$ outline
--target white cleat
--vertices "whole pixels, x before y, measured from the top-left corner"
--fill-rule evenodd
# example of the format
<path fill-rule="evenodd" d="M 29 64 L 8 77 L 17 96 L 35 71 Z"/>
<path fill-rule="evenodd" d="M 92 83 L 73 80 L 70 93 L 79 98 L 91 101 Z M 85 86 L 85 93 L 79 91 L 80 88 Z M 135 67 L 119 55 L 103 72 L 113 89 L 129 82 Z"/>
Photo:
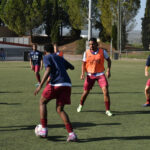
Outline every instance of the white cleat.
<path fill-rule="evenodd" d="M 111 110 L 107 110 L 106 113 L 107 116 L 112 116 L 113 114 L 109 111 Z"/>
<path fill-rule="evenodd" d="M 77 112 L 81 112 L 83 107 L 80 103 L 79 106 L 77 108 Z"/>

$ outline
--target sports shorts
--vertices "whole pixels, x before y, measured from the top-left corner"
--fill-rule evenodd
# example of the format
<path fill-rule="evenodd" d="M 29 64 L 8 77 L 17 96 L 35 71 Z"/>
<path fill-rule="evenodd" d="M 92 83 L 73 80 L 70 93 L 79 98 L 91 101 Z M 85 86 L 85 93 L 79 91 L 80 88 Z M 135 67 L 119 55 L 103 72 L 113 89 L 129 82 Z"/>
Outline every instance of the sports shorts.
<path fill-rule="evenodd" d="M 69 86 L 52 86 L 49 84 L 48 83 L 42 93 L 42 96 L 48 100 L 56 99 L 56 104 L 62 106 L 66 105 L 67 104 L 71 104 L 71 87 Z"/>
<path fill-rule="evenodd" d="M 40 65 L 32 65 L 32 70 L 35 72 L 39 72 L 40 70 Z"/>
<path fill-rule="evenodd" d="M 150 79 L 148 79 L 146 85 L 147 86 L 149 86 L 150 88 Z"/>
<path fill-rule="evenodd" d="M 95 81 L 97 81 L 100 87 L 100 88 L 108 86 L 108 82 L 105 76 L 105 74 L 98 76 L 90 75 L 92 76 L 87 75 L 87 76 L 84 83 L 84 88 L 83 86 L 84 90 L 91 90 L 94 85 Z"/>

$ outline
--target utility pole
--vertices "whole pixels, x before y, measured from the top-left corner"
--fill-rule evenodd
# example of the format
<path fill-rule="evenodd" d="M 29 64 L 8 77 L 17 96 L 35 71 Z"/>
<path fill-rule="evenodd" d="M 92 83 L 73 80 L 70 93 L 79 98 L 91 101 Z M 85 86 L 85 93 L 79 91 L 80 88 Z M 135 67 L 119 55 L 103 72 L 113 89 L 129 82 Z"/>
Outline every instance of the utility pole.
<path fill-rule="evenodd" d="M 89 0 L 89 11 L 88 24 L 88 42 L 89 40 L 92 36 L 92 20 L 91 16 L 92 8 L 92 0 Z"/>
<path fill-rule="evenodd" d="M 116 1 L 118 2 L 118 25 L 117 29 L 118 27 L 117 33 L 118 31 L 117 38 L 117 48 L 120 54 L 121 57 L 121 43 L 122 45 L 121 40 L 121 1 L 120 3 L 121 0 Z"/>

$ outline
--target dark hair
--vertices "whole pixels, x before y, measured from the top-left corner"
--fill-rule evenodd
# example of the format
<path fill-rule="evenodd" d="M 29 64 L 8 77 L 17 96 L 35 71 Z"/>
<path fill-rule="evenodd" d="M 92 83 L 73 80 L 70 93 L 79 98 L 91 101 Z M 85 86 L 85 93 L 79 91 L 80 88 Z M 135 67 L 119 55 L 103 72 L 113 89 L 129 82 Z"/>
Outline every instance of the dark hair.
<path fill-rule="evenodd" d="M 44 50 L 47 52 L 54 53 L 54 48 L 52 44 L 47 44 L 44 46 Z"/>
<path fill-rule="evenodd" d="M 90 38 L 89 41 L 93 41 L 93 42 L 97 43 L 97 39 L 95 38 Z"/>

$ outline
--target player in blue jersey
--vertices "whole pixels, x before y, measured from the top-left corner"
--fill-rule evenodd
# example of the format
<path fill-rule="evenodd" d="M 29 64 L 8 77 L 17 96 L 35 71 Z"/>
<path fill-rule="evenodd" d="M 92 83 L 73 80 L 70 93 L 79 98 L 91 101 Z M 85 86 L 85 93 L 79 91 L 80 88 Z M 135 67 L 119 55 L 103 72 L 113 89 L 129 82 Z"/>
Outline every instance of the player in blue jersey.
<path fill-rule="evenodd" d="M 148 79 L 146 85 L 145 90 L 146 102 L 143 106 L 145 107 L 150 106 L 150 79 Z M 149 55 L 146 62 L 145 69 L 145 76 L 148 76 L 149 75 L 148 70 L 150 66 L 150 55 Z"/>
<path fill-rule="evenodd" d="M 42 52 L 41 52 L 37 50 L 37 46 L 38 45 L 34 44 L 32 46 L 32 51 L 30 53 L 30 63 L 31 71 L 32 69 L 35 73 L 36 78 L 38 82 L 36 85 L 37 87 L 39 85 L 41 81 L 40 77 L 40 73 L 39 73 L 41 69 L 42 71 L 43 65 L 43 63 Z"/>
<path fill-rule="evenodd" d="M 77 137 L 73 130 L 71 123 L 67 114 L 64 110 L 64 106 L 71 103 L 70 96 L 71 98 L 71 81 L 66 71 L 68 69 L 74 70 L 73 69 L 75 68 L 71 64 L 62 57 L 58 56 L 54 53 L 54 49 L 52 45 L 46 45 L 45 48 L 46 54 L 44 57 L 44 64 L 46 69 L 40 84 L 35 91 L 34 93 L 36 96 L 41 89 L 43 85 L 47 80 L 47 79 L 50 75 L 50 80 L 48 84 L 46 86 L 42 93 L 42 95 L 40 99 L 40 120 L 42 127 L 42 128 L 39 133 L 41 137 L 47 137 L 48 132 L 47 127 L 47 104 L 50 100 L 55 99 L 56 99 L 56 110 L 59 115 L 63 121 L 67 131 L 69 134 L 67 141 L 76 141 L 77 139 Z"/>

